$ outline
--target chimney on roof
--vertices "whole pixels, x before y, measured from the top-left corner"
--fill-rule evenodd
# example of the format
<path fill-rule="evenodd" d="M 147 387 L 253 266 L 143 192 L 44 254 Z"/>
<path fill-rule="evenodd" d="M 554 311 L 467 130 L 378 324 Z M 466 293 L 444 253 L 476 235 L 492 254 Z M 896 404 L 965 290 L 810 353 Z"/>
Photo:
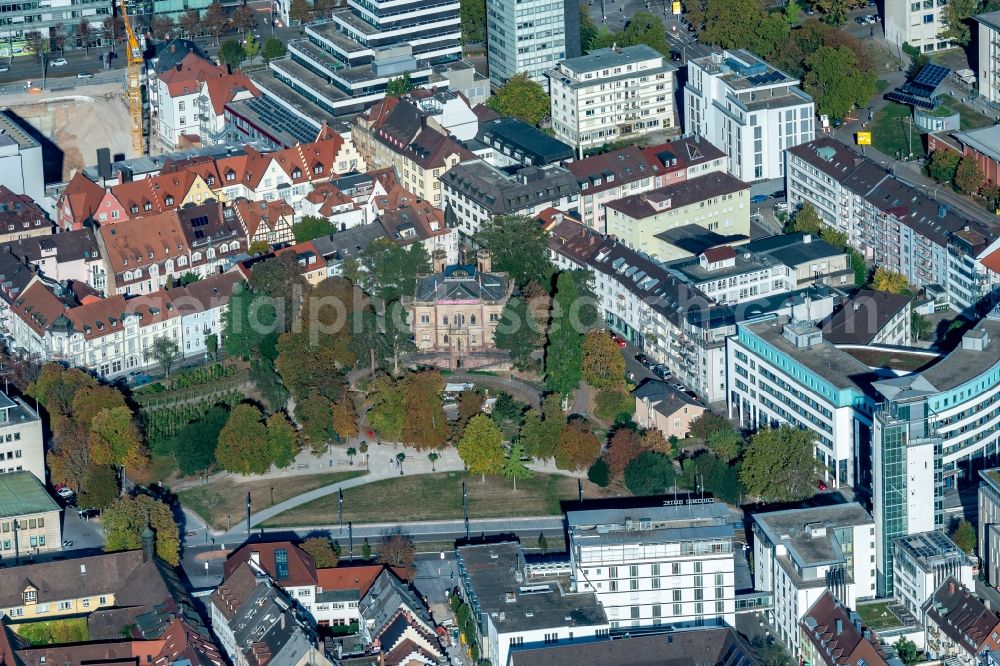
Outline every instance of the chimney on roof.
<path fill-rule="evenodd" d="M 948 590 L 949 594 L 955 594 L 956 590 L 956 584 L 954 580 L 953 579 L 948 581 Z"/>
<path fill-rule="evenodd" d="M 432 254 L 432 259 L 433 269 L 435 273 L 442 273 L 445 269 L 447 265 L 447 254 L 445 250 L 438 248 Z"/>

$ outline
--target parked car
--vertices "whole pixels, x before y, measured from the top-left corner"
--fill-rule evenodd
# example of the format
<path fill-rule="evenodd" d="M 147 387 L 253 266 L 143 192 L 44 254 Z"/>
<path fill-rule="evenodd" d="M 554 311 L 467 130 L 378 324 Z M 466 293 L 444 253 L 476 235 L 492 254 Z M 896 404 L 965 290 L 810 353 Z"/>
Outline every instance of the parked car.
<path fill-rule="evenodd" d="M 672 49 L 670 52 L 670 56 L 672 61 L 680 61 L 682 58 L 682 53 L 676 49 Z"/>
<path fill-rule="evenodd" d="M 68 64 L 67 60 L 64 58 L 57 58 L 50 61 L 50 66 L 54 67 L 58 67 L 65 66 Z"/>
<path fill-rule="evenodd" d="M 94 78 L 94 74 L 87 72 L 81 72 L 77 74 L 77 78 L 80 79 L 87 79 Z"/>
<path fill-rule="evenodd" d="M 817 489 L 821 491 L 823 491 L 827 490 L 827 485 L 823 480 L 819 480 L 817 484 Z"/>
<path fill-rule="evenodd" d="M 9 67 L 6 65 L 0 65 L 0 73 L 4 73 L 9 71 Z"/>
<path fill-rule="evenodd" d="M 627 344 L 625 340 L 615 335 L 611 335 L 612 339 L 620 348 L 625 348 Z"/>
<path fill-rule="evenodd" d="M 867 21 L 865 16 L 860 16 L 856 17 L 855 22 L 860 25 L 864 25 L 868 22 Z"/>
<path fill-rule="evenodd" d="M 649 365 L 649 359 L 646 355 L 642 353 L 637 353 L 634 357 L 637 362 L 643 365 Z"/>
<path fill-rule="evenodd" d="M 68 548 L 72 547 L 74 542 L 71 540 L 64 540 L 62 543 L 62 548 Z"/>
<path fill-rule="evenodd" d="M 72 498 L 74 496 L 74 492 L 70 488 L 63 486 L 56 490 L 57 495 L 62 498 L 67 500 Z"/>
<path fill-rule="evenodd" d="M 752 195 L 749 201 L 753 204 L 758 204 L 768 201 L 769 195 L 764 194 Z"/>
<path fill-rule="evenodd" d="M 88 520 L 92 518 L 98 517 L 100 515 L 100 511 L 96 509 L 91 508 L 87 509 L 82 509 L 77 512 L 80 518 Z"/>
<path fill-rule="evenodd" d="M 672 387 L 682 392 L 686 390 L 686 388 L 683 384 L 679 383 L 676 383 L 672 385 Z"/>
<path fill-rule="evenodd" d="M 658 364 L 651 367 L 652 372 L 662 379 L 665 379 L 671 376 L 671 373 L 668 367 L 664 364 Z"/>

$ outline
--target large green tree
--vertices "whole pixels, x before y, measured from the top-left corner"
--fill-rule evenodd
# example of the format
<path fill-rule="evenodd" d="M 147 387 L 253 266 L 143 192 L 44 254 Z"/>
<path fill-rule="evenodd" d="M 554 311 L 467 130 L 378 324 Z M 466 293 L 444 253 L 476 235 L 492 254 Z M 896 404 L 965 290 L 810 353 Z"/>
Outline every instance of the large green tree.
<path fill-rule="evenodd" d="M 398 381 L 387 375 L 379 375 L 371 381 L 367 396 L 369 410 L 367 418 L 370 425 L 379 438 L 392 442 L 400 441 L 407 413 L 406 406 L 405 390 L 402 382 Z"/>
<path fill-rule="evenodd" d="M 978 13 L 981 5 L 980 0 L 950 0 L 944 7 L 942 15 L 944 26 L 938 37 L 951 40 L 963 46 L 968 45 L 971 37 L 970 18 Z"/>
<path fill-rule="evenodd" d="M 359 266 L 365 270 L 358 272 L 359 284 L 367 293 L 376 294 L 387 302 L 398 300 L 402 296 L 412 296 L 414 292 L 416 275 L 430 273 L 430 257 L 421 243 L 414 243 L 408 249 L 400 246 L 389 238 L 379 238 L 368 244 L 359 257 Z"/>
<path fill-rule="evenodd" d="M 117 475 L 115 471 L 111 466 L 94 464 L 87 469 L 79 499 L 80 507 L 102 510 L 114 503 L 118 497 L 119 491 Z"/>
<path fill-rule="evenodd" d="M 272 461 L 270 454 L 268 432 L 262 421 L 262 415 L 259 409 L 253 405 L 244 403 L 236 406 L 230 414 L 226 424 L 220 432 L 215 455 L 219 464 L 228 471 L 244 474 L 262 474 L 270 468 Z"/>
<path fill-rule="evenodd" d="M 566 418 L 561 406 L 561 396 L 554 393 L 546 396 L 543 401 L 541 410 L 531 409 L 527 411 L 519 436 L 526 453 L 532 458 L 542 460 L 552 458 L 558 446 L 560 438 L 566 423 Z"/>
<path fill-rule="evenodd" d="M 597 388 L 622 387 L 625 382 L 626 367 L 622 352 L 616 343 L 606 331 L 598 330 L 592 330 L 585 338 L 583 342 L 583 363 L 582 368 L 584 380 L 593 387 Z"/>
<path fill-rule="evenodd" d="M 477 44 L 486 42 L 486 0 L 460 0 L 460 20 L 461 38 L 463 44 Z"/>
<path fill-rule="evenodd" d="M 519 442 L 514 442 L 504 464 L 502 471 L 504 477 L 513 481 L 514 490 L 516 491 L 516 484 L 518 479 L 527 479 L 532 477 L 534 473 L 526 464 L 524 460 L 525 454 L 523 445 Z"/>
<path fill-rule="evenodd" d="M 955 176 L 956 170 L 962 157 L 958 152 L 948 149 L 938 149 L 931 152 L 928 161 L 926 169 L 928 175 L 940 183 L 945 183 L 952 182 Z"/>
<path fill-rule="evenodd" d="M 404 72 L 402 76 L 391 79 L 387 82 L 385 93 L 387 97 L 399 97 L 415 89 L 417 86 L 411 79 L 409 72 Z"/>
<path fill-rule="evenodd" d="M 520 298 L 515 297 L 508 300 L 494 334 L 494 340 L 496 348 L 509 352 L 514 366 L 523 370 L 532 366 L 532 353 L 541 346 L 542 337 L 535 320 L 529 312 L 527 303 Z"/>
<path fill-rule="evenodd" d="M 974 155 L 967 155 L 962 157 L 957 166 L 954 177 L 955 186 L 962 192 L 966 194 L 972 194 L 978 191 L 985 183 L 985 177 L 977 159 Z"/>
<path fill-rule="evenodd" d="M 306 242 L 318 238 L 331 235 L 337 232 L 337 226 L 328 219 L 316 216 L 307 215 L 302 217 L 300 221 L 291 226 L 294 237 L 296 243 Z"/>
<path fill-rule="evenodd" d="M 660 452 L 644 451 L 629 463 L 624 474 L 624 481 L 626 486 L 633 495 L 640 496 L 658 495 L 663 494 L 673 485 L 675 478 L 675 473 L 671 459 Z"/>
<path fill-rule="evenodd" d="M 188 475 L 195 474 L 208 468 L 215 463 L 215 450 L 219 435 L 228 420 L 229 410 L 222 406 L 215 406 L 210 409 L 201 417 L 182 428 L 174 438 L 171 446 L 181 472 Z"/>
<path fill-rule="evenodd" d="M 748 493 L 765 501 L 778 502 L 794 501 L 809 497 L 815 492 L 816 480 L 823 472 L 815 454 L 816 438 L 814 431 L 783 425 L 777 428 L 766 428 L 758 431 L 751 439 L 745 454 L 740 473 L 740 478 Z"/>
<path fill-rule="evenodd" d="M 486 475 L 498 475 L 505 471 L 505 458 L 502 443 L 502 433 L 498 425 L 485 414 L 479 414 L 470 419 L 461 438 L 458 443 L 457 451 L 471 474 L 480 474 L 484 483 Z"/>
<path fill-rule="evenodd" d="M 552 272 L 547 241 L 547 235 L 540 225 L 529 216 L 521 215 L 497 216 L 485 224 L 475 236 L 475 242 L 492 252 L 492 269 L 508 273 L 517 285 L 522 287 L 531 282 L 547 284 Z"/>
<path fill-rule="evenodd" d="M 274 413 L 266 420 L 266 429 L 269 448 L 268 456 L 277 468 L 288 468 L 292 463 L 300 450 L 300 444 L 298 434 L 286 415 L 279 411 Z"/>
<path fill-rule="evenodd" d="M 223 347 L 227 354 L 237 357 L 247 357 L 256 356 L 260 351 L 265 337 L 274 335 L 275 325 L 274 308 L 269 300 L 261 297 L 247 286 L 237 284 L 226 308 L 223 320 Z"/>
<path fill-rule="evenodd" d="M 106 537 L 105 552 L 112 552 L 138 549 L 142 546 L 141 537 L 147 526 L 153 531 L 155 539 L 155 553 L 163 561 L 174 566 L 179 565 L 180 545 L 179 531 L 169 506 L 145 494 L 121 498 L 103 512 L 102 521 Z"/>
<path fill-rule="evenodd" d="M 487 105 L 501 115 L 516 117 L 533 126 L 550 116 L 550 99 L 542 86 L 524 73 L 519 73 L 511 78 L 495 92 L 494 96 L 487 101 Z"/>
<path fill-rule="evenodd" d="M 578 312 L 579 305 L 577 284 L 573 275 L 567 271 L 558 275 L 552 310 L 552 321 L 549 329 L 548 342 L 545 352 L 545 380 L 549 389 L 564 396 L 570 395 L 578 386 L 582 377 L 583 354 L 582 341 L 583 337 L 574 321 L 573 313 Z"/>
<path fill-rule="evenodd" d="M 951 535 L 952 539 L 957 546 L 965 552 L 969 554 L 973 554 L 975 550 L 977 539 L 975 526 L 967 520 L 961 519 L 957 523 Z"/>
<path fill-rule="evenodd" d="M 247 57 L 246 50 L 240 42 L 234 39 L 229 39 L 222 43 L 219 49 L 218 54 L 220 60 L 232 69 L 238 68 Z"/>
<path fill-rule="evenodd" d="M 410 375 L 405 382 L 404 392 L 407 414 L 401 433 L 401 440 L 420 449 L 441 449 L 447 444 L 448 427 L 443 408 L 442 394 L 444 387 L 444 381 L 440 371 L 424 370 Z"/>
<path fill-rule="evenodd" d="M 875 74 L 862 68 L 853 51 L 845 46 L 833 48 L 823 46 L 807 59 L 806 63 L 809 70 L 804 79 L 804 89 L 814 98 L 818 112 L 839 119 L 844 117 L 853 109 L 865 106 L 875 94 Z"/>

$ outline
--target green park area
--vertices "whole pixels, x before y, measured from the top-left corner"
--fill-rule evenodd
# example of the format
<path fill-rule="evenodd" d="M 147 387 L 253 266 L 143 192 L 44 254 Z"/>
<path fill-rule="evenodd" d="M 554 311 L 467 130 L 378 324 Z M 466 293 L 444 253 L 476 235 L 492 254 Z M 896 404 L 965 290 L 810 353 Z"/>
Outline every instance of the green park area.
<path fill-rule="evenodd" d="M 459 519 L 463 517 L 462 482 L 466 482 L 470 518 L 488 518 L 509 516 L 554 515 L 561 513 L 560 502 L 578 498 L 578 479 L 560 475 L 535 474 L 532 478 L 519 480 L 515 492 L 512 482 L 504 478 L 487 476 L 484 482 L 480 476 L 452 472 L 399 477 L 344 490 L 344 520 L 359 523 L 382 522 L 400 522 L 441 519 Z M 335 524 L 338 520 L 338 496 L 334 494 L 290 510 L 266 522 L 267 527 Z M 598 487 L 584 480 L 584 497 L 600 497 L 607 494 Z"/>
<path fill-rule="evenodd" d="M 876 114 L 870 127 L 874 148 L 892 158 L 898 154 L 906 155 L 912 150 L 914 157 L 923 157 L 925 153 L 923 138 L 917 126 L 911 126 L 912 112 L 910 106 L 894 103 L 890 103 Z M 992 125 L 994 120 L 957 101 L 953 100 L 937 107 L 931 114 L 944 117 L 954 112 L 960 113 L 960 126 L 963 131 Z"/>
<path fill-rule="evenodd" d="M 872 629 L 877 631 L 899 626 L 903 623 L 896 614 L 892 610 L 889 602 L 876 602 L 870 603 L 857 604 L 857 611 L 866 625 Z"/>
<path fill-rule="evenodd" d="M 246 518 L 246 493 L 250 493 L 251 511 L 256 512 L 311 490 L 360 476 L 367 472 L 357 471 L 291 476 L 238 483 L 231 478 L 223 478 L 179 491 L 178 495 L 183 505 L 192 510 L 216 529 L 228 529 L 230 523 L 237 524 Z"/>

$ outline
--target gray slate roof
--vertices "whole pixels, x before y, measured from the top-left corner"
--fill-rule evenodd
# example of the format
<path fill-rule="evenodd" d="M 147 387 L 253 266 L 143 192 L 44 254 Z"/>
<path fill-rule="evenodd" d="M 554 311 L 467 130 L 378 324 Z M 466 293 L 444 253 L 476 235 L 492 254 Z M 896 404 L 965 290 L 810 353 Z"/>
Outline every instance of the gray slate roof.
<path fill-rule="evenodd" d="M 509 281 L 507 275 L 502 273 L 479 273 L 474 266 L 451 266 L 442 273 L 426 276 L 421 276 L 416 279 L 415 301 L 423 303 L 450 300 L 505 301 L 509 292 Z"/>
<path fill-rule="evenodd" d="M 498 169 L 479 159 L 462 162 L 454 166 L 441 177 L 441 181 L 485 208 L 493 215 L 509 214 L 532 209 L 540 204 L 555 201 L 563 197 L 578 194 L 580 189 L 576 176 L 564 167 L 553 164 L 540 167 L 525 167 L 513 173 Z"/>

